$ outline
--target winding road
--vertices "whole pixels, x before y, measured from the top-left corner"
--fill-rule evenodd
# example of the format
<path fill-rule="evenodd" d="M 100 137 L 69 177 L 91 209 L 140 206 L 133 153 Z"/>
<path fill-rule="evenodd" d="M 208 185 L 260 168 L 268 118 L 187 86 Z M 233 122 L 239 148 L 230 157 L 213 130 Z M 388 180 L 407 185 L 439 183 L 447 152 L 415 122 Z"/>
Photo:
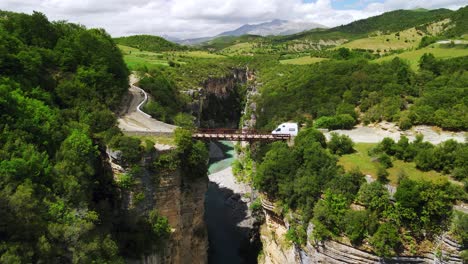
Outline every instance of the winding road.
<path fill-rule="evenodd" d="M 134 85 L 138 80 L 135 75 L 132 74 L 130 77 L 129 99 L 124 109 L 123 114 L 118 120 L 118 125 L 121 130 L 125 133 L 156 134 L 169 134 L 174 132 L 176 126 L 162 122 L 152 118 L 151 116 L 143 112 L 141 108 L 148 99 L 148 94 L 142 89 Z"/>

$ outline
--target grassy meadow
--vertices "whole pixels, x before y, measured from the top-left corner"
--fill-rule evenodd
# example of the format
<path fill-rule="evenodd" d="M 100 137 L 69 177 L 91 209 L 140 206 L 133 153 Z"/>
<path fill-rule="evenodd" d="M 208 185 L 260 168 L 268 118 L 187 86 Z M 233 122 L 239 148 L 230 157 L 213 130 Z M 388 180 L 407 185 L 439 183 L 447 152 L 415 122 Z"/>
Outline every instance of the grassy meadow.
<path fill-rule="evenodd" d="M 375 180 L 377 177 L 377 169 L 380 164 L 378 161 L 373 161 L 371 156 L 367 155 L 369 150 L 378 144 L 373 143 L 356 143 L 354 148 L 357 152 L 341 156 L 338 163 L 343 166 L 347 172 L 348 171 L 357 167 L 366 175 L 371 175 Z M 407 174 L 410 179 L 416 180 L 443 181 L 447 180 L 448 178 L 440 173 L 434 171 L 424 172 L 417 169 L 414 162 L 406 162 L 399 160 L 393 160 L 393 167 L 388 168 L 390 184 L 396 185 L 398 180 L 398 175 L 402 169 Z"/>
<path fill-rule="evenodd" d="M 280 63 L 283 64 L 289 64 L 302 65 L 313 64 L 321 61 L 328 60 L 327 58 L 320 58 L 316 57 L 304 56 L 305 57 L 301 57 L 292 59 L 280 60 Z"/>
<path fill-rule="evenodd" d="M 414 48 L 418 46 L 422 36 L 415 28 L 411 28 L 397 33 L 372 36 L 365 38 L 358 39 L 344 44 L 338 47 L 344 47 L 352 49 L 365 49 L 384 52 L 383 51 Z"/>
<path fill-rule="evenodd" d="M 169 61 L 173 61 L 182 64 L 187 63 L 183 60 L 192 59 L 213 59 L 224 58 L 224 56 L 210 53 L 206 51 L 176 51 L 156 53 L 156 52 L 143 51 L 136 48 L 120 45 L 118 46 L 124 56 L 124 60 L 128 67 L 132 70 L 145 66 L 149 68 L 160 66 L 169 66 Z"/>
<path fill-rule="evenodd" d="M 453 48 L 443 48 L 439 45 L 435 44 L 418 50 L 414 50 L 408 51 L 398 54 L 383 57 L 374 61 L 377 62 L 390 61 L 396 57 L 403 59 L 409 62 L 410 65 L 413 70 L 418 70 L 418 64 L 419 60 L 423 54 L 428 53 L 432 53 L 436 58 L 441 59 L 445 59 L 464 56 L 468 56 L 468 48 L 455 47 Z"/>

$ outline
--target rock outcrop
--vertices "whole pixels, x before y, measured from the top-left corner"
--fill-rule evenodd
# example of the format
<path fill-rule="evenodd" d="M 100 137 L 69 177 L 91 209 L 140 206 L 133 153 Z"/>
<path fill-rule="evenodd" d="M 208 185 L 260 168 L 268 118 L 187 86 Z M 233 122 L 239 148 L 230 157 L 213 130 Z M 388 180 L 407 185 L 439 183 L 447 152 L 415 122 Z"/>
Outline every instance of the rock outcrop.
<path fill-rule="evenodd" d="M 210 128 L 220 127 L 229 128 L 237 128 L 242 115 L 245 93 L 243 87 L 248 81 L 253 79 L 253 72 L 246 68 L 240 69 L 232 69 L 230 74 L 223 77 L 209 78 L 203 82 L 202 87 L 196 92 L 189 92 L 193 99 L 190 107 L 197 119 L 199 127 Z"/>
<path fill-rule="evenodd" d="M 208 181 L 208 177 L 193 179 L 188 175 L 182 175 L 179 169 L 169 172 L 154 173 L 147 169 L 147 163 L 152 159 L 146 156 L 141 164 L 142 171 L 138 173 L 138 178 L 130 189 L 122 191 L 121 196 L 122 204 L 120 208 L 136 218 L 148 215 L 150 211 L 156 210 L 158 214 L 167 218 L 172 231 L 169 238 L 162 245 L 155 247 L 153 253 L 142 256 L 138 259 L 127 259 L 127 263 L 136 264 L 150 264 L 191 263 L 200 264 L 207 263 L 208 257 L 208 239 L 206 226 L 204 220 L 204 204 Z M 112 156 L 108 156 L 115 175 L 125 173 L 125 168 L 115 163 Z M 155 154 L 159 155 L 165 151 L 172 151 L 166 149 Z"/>
<path fill-rule="evenodd" d="M 305 246 L 299 246 L 285 240 L 285 235 L 289 227 L 288 222 L 280 215 L 275 212 L 275 206 L 270 202 L 266 200 L 262 202 L 263 211 L 265 214 L 265 222 L 261 228 L 261 238 L 263 245 L 263 254 L 259 259 L 259 263 L 270 264 L 299 263 L 303 264 L 310 263 L 348 263 L 352 264 L 357 263 L 363 264 L 386 263 L 432 263 L 436 264 L 445 263 L 463 263 L 459 255 L 461 249 L 459 245 L 448 236 L 444 235 L 436 240 L 436 248 L 431 252 L 425 252 L 416 256 L 399 256 L 386 259 L 378 257 L 371 252 L 364 251 L 343 243 L 335 241 L 327 241 L 312 245 L 309 240 Z M 310 224 L 307 231 L 309 236 L 313 229 L 313 225 Z"/>

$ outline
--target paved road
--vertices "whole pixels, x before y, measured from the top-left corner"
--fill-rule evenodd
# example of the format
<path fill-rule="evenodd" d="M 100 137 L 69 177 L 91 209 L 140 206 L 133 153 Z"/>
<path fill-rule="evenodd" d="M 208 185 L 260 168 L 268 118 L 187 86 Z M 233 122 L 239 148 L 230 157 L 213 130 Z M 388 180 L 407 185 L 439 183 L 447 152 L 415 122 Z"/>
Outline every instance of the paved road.
<path fill-rule="evenodd" d="M 130 75 L 130 84 L 129 93 L 130 99 L 127 105 L 124 110 L 124 115 L 118 119 L 119 127 L 123 132 L 150 133 L 171 133 L 175 130 L 176 126 L 165 123 L 152 118 L 141 110 L 142 105 L 145 103 L 148 97 L 147 93 L 142 89 L 132 84 L 137 83 L 137 79 L 134 75 Z"/>

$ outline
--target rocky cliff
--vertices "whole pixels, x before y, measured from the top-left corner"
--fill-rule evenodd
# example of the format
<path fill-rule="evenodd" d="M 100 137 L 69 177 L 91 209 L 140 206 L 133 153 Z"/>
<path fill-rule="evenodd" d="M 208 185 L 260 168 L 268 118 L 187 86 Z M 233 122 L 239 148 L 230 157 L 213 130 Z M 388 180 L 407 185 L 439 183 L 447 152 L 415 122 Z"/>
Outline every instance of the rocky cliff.
<path fill-rule="evenodd" d="M 208 239 L 206 226 L 204 220 L 204 203 L 208 180 L 206 177 L 195 179 L 182 175 L 179 169 L 157 173 L 147 169 L 147 163 L 154 158 L 146 157 L 141 163 L 142 170 L 138 173 L 138 178 L 130 189 L 121 191 L 122 201 L 121 210 L 125 210 L 135 217 L 148 215 L 149 211 L 156 210 L 158 214 L 167 218 L 171 229 L 170 237 L 160 245 L 155 246 L 153 251 L 149 254 L 144 255 L 139 259 L 128 259 L 127 263 L 138 264 L 195 263 L 207 263 Z M 115 176 L 127 171 L 121 166 L 109 155 L 112 168 Z M 160 155 L 166 151 L 158 151 L 154 155 Z"/>
<path fill-rule="evenodd" d="M 261 238 L 263 245 L 263 255 L 259 257 L 259 263 L 272 264 L 297 263 L 360 263 L 364 264 L 381 263 L 462 263 L 460 256 L 460 246 L 448 236 L 444 235 L 437 239 L 436 246 L 432 252 L 425 252 L 417 256 L 399 256 L 387 259 L 380 258 L 370 252 L 364 251 L 343 243 L 335 241 L 327 241 L 312 245 L 309 240 L 306 245 L 299 246 L 291 243 L 285 239 L 285 235 L 288 229 L 289 224 L 282 216 L 277 213 L 274 204 L 266 200 L 262 200 L 262 206 L 266 221 L 261 228 Z M 308 228 L 307 233 L 311 234 L 313 227 L 311 223 Z"/>
<path fill-rule="evenodd" d="M 232 69 L 230 74 L 223 77 L 209 78 L 202 83 L 202 87 L 197 92 L 191 91 L 187 92 L 192 96 L 193 101 L 190 106 L 192 111 L 196 117 L 200 127 L 209 128 L 221 127 L 228 128 L 237 128 L 242 115 L 242 111 L 246 93 L 245 86 L 248 81 L 253 79 L 254 73 L 247 68 Z"/>

